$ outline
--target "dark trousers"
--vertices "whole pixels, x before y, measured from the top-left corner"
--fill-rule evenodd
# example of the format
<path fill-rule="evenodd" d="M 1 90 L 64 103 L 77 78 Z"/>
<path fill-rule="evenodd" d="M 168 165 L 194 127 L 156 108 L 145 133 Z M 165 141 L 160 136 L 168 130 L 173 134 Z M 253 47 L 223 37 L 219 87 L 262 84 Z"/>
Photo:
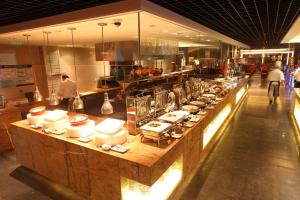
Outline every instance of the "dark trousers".
<path fill-rule="evenodd" d="M 69 111 L 72 111 L 72 108 L 73 98 L 63 98 L 63 100 L 61 101 L 59 106 L 60 108 L 61 109 Z"/>

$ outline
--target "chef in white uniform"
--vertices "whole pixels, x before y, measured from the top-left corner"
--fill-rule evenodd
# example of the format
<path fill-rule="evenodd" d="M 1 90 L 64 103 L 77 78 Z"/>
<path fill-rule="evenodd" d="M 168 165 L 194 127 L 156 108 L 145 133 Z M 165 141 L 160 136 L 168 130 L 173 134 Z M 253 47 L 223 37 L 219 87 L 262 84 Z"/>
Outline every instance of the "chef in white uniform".
<path fill-rule="evenodd" d="M 63 73 L 61 77 L 62 77 L 62 81 L 61 82 L 58 90 L 57 95 L 62 98 L 62 102 L 61 100 L 60 105 L 62 108 L 63 109 L 70 110 L 70 106 L 72 103 L 77 93 L 77 86 L 75 82 L 71 80 L 67 74 Z"/>
<path fill-rule="evenodd" d="M 274 68 L 276 68 L 270 72 L 267 79 L 269 83 L 268 91 L 269 101 L 270 103 L 275 102 L 277 98 L 279 95 L 279 90 L 280 84 L 283 84 L 284 86 L 284 75 L 282 71 L 280 70 L 281 66 L 281 61 L 277 61 L 276 60 Z"/>

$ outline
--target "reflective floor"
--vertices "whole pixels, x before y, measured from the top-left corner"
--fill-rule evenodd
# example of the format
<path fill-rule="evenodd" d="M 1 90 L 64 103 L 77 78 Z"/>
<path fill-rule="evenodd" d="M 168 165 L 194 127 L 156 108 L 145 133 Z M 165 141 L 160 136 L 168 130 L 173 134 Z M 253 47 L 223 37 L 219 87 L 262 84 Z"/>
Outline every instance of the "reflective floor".
<path fill-rule="evenodd" d="M 287 89 L 281 88 L 281 96 L 275 104 L 269 105 L 266 93 L 266 88 L 263 81 L 261 85 L 260 75 L 254 75 L 251 81 L 251 86 L 247 97 L 241 106 L 230 125 L 225 131 L 224 135 L 208 159 L 206 164 L 197 173 L 181 198 L 183 200 L 236 200 L 300 200 L 300 166 L 293 136 L 293 130 L 288 118 L 291 99 L 291 92 Z M 0 200 L 46 200 L 50 199 L 61 200 L 79 199 L 80 198 L 66 188 L 56 185 L 30 172 L 24 168 L 18 166 L 15 160 L 14 152 L 0 155 Z"/>
<path fill-rule="evenodd" d="M 265 81 L 261 81 L 259 74 L 255 74 L 252 78 L 248 96 L 243 103 L 230 125 L 226 130 L 224 135 L 206 163 L 205 167 L 199 170 L 192 182 L 182 197 L 182 200 L 198 199 L 201 200 L 285 200 L 300 200 L 300 164 L 295 146 L 293 131 L 289 118 L 290 107 L 292 95 L 291 90 L 281 87 L 281 97 L 273 104 L 269 104 L 265 85 Z"/>

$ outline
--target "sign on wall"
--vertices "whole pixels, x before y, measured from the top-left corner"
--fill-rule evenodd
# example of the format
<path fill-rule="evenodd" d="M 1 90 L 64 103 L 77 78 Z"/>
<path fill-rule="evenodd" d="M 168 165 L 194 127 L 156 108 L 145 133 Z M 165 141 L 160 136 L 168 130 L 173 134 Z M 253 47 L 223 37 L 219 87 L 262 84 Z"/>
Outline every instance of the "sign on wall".
<path fill-rule="evenodd" d="M 32 68 L 32 65 L 0 65 L 0 88 L 19 87 L 19 86 L 32 85 L 34 84 L 34 80 Z"/>

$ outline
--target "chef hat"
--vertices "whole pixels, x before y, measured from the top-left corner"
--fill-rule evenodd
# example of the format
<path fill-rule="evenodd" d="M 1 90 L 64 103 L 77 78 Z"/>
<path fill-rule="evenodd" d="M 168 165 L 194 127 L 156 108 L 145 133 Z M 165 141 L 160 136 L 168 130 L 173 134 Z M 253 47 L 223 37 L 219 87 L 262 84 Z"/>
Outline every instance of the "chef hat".
<path fill-rule="evenodd" d="M 275 68 L 280 68 L 282 64 L 282 62 L 280 61 L 276 61 L 275 64 Z"/>

